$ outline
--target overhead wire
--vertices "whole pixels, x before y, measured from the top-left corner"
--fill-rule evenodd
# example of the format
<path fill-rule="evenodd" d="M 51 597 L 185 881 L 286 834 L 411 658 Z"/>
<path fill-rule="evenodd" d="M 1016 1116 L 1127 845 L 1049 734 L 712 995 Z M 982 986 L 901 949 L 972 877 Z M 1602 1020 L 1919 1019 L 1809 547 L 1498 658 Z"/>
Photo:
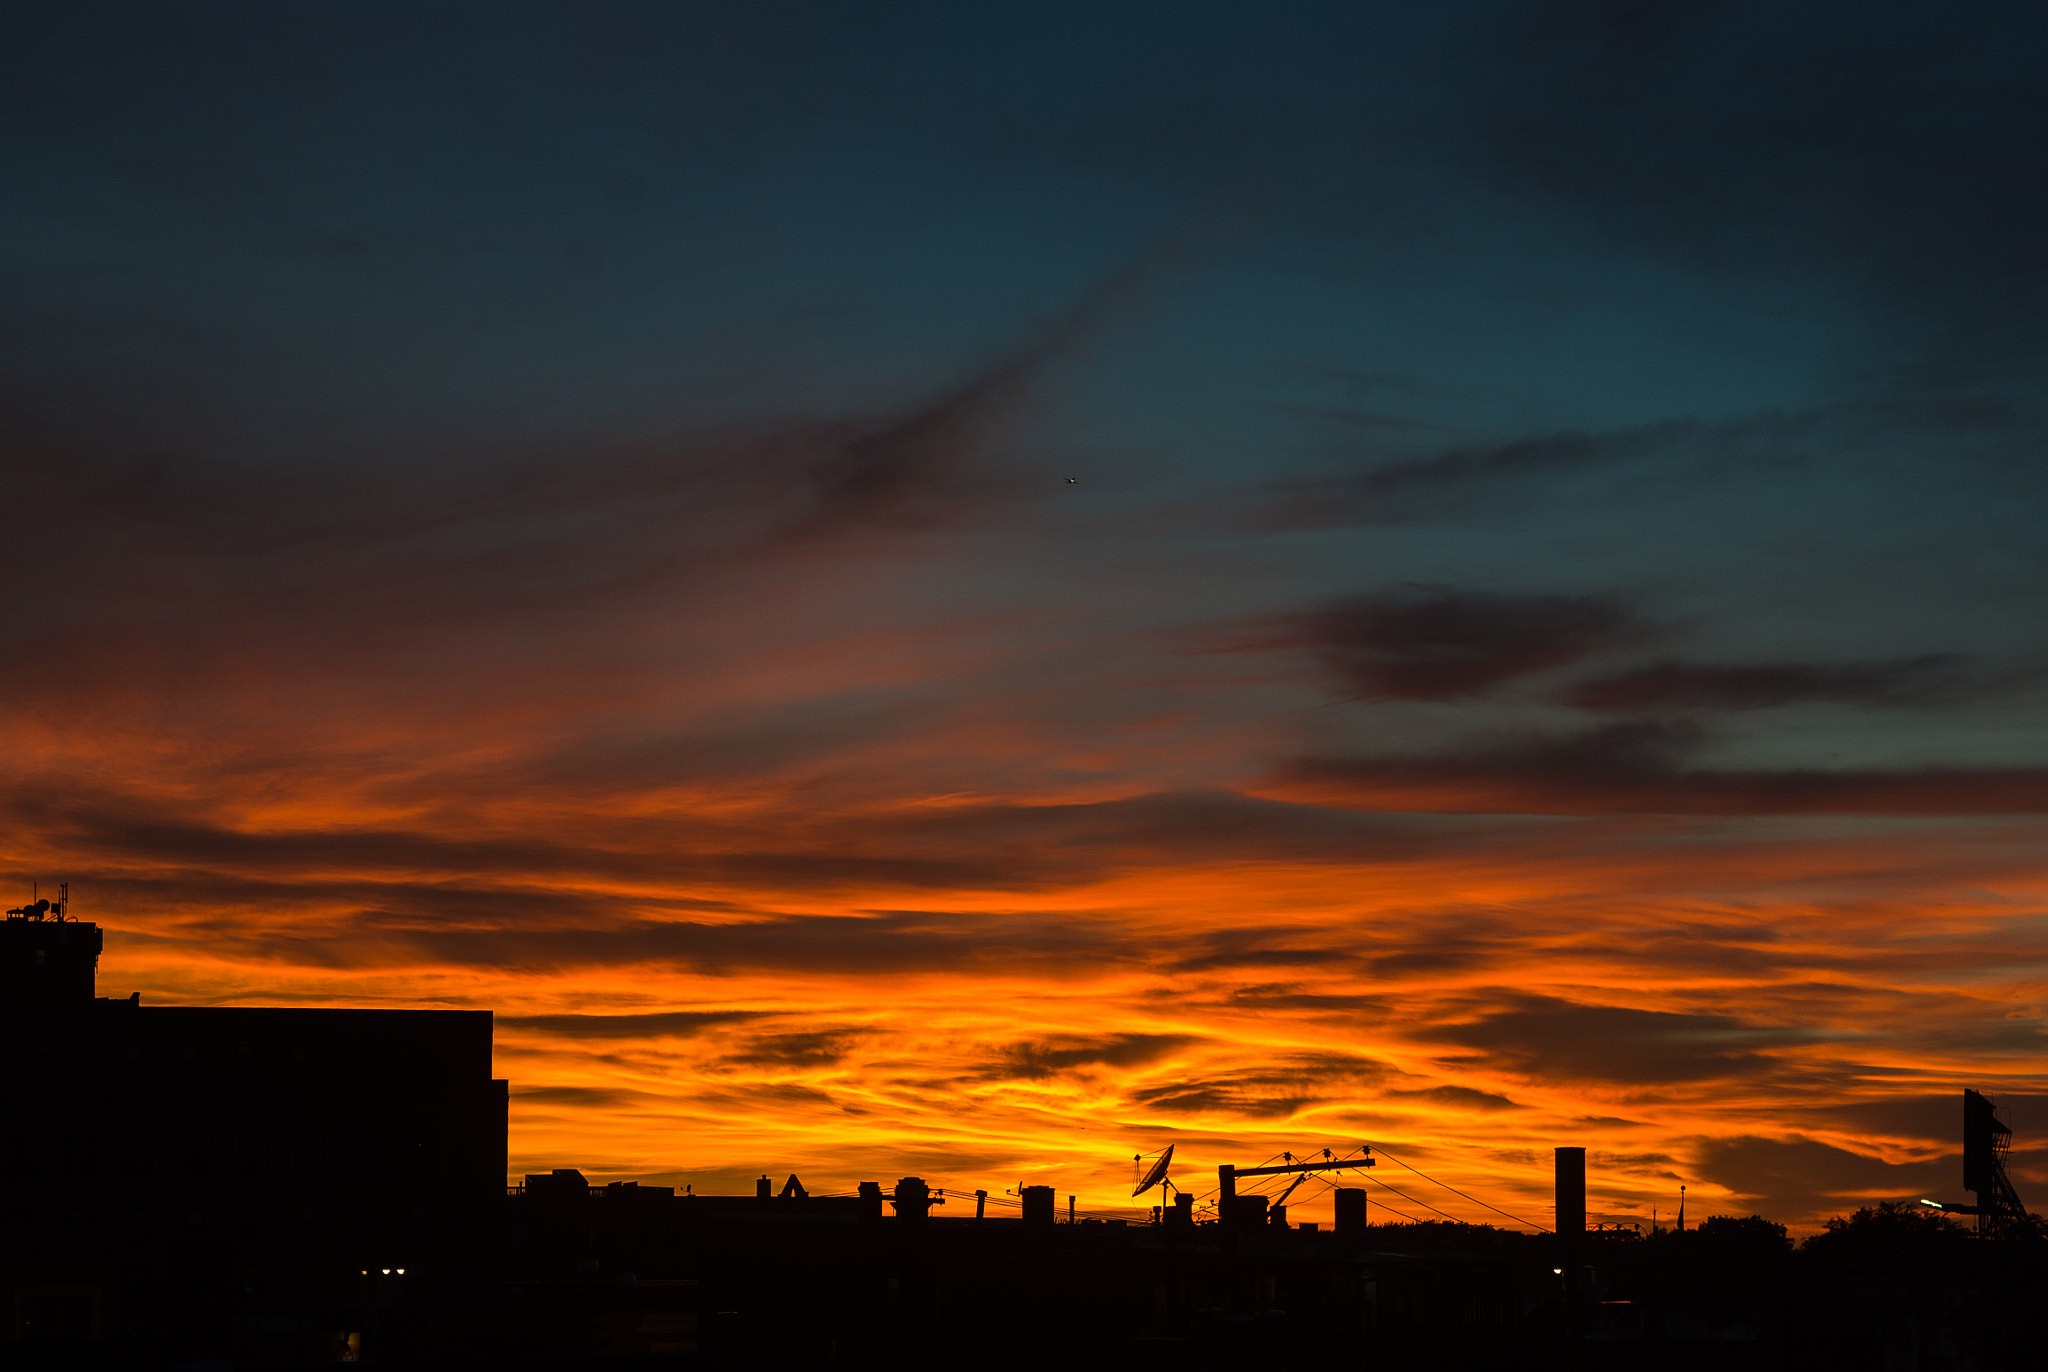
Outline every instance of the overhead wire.
<path fill-rule="evenodd" d="M 1540 1232 L 1551 1232 L 1545 1227 L 1515 1215 L 1426 1174 L 1387 1152 L 1378 1145 L 1371 1145 L 1383 1156 L 1421 1177 L 1472 1202 Z"/>
<path fill-rule="evenodd" d="M 1408 1194 L 1382 1180 L 1377 1183 L 1381 1189 L 1391 1191 L 1409 1201 L 1430 1210 L 1446 1219 L 1456 1223 L 1466 1223 L 1462 1219 Z"/>
<path fill-rule="evenodd" d="M 1220 1194 L 1220 1185 L 1197 1195 L 1195 1200 L 1199 1203 Z M 1291 1154 L 1284 1152 L 1271 1155 L 1257 1165 L 1261 1168 L 1273 1163 L 1276 1159 L 1285 1158 L 1291 1158 Z M 1248 1190 L 1256 1191 L 1256 1186 L 1247 1186 Z M 1261 1184 L 1270 1184 L 1262 1179 Z"/>
<path fill-rule="evenodd" d="M 1393 1213 L 1409 1223 L 1419 1224 L 1427 1222 L 1409 1215 L 1382 1201 L 1379 1206 L 1380 1209 Z"/>
<path fill-rule="evenodd" d="M 1408 1201 L 1431 1211 L 1452 1222 L 1463 1223 L 1460 1219 L 1395 1187 L 1379 1178 L 1373 1178 L 1374 1182 L 1383 1190 L 1390 1191 Z M 1313 1180 L 1323 1189 L 1314 1195 L 1319 1201 L 1325 1194 L 1339 1190 L 1337 1180 L 1321 1174 L 1302 1174 L 1298 1180 Z M 1379 1203 L 1380 1208 L 1388 1211 L 1411 1223 L 1425 1223 L 1386 1203 L 1382 1199 Z"/>
<path fill-rule="evenodd" d="M 1461 1219 L 1399 1189 L 1379 1178 L 1373 1179 L 1380 1188 L 1400 1196 L 1411 1203 L 1431 1211 L 1447 1220 L 1457 1223 L 1465 1223 Z M 1328 1177 L 1318 1174 L 1305 1173 L 1299 1175 L 1294 1181 L 1289 1184 L 1288 1191 L 1292 1190 L 1293 1186 L 1304 1180 L 1314 1180 L 1324 1189 L 1316 1194 L 1316 1198 L 1320 1200 L 1323 1193 L 1334 1191 L 1338 1189 L 1335 1181 Z M 1421 1223 L 1425 1222 L 1381 1201 L 1380 1208 L 1388 1211 L 1411 1223 Z M 1261 1177 L 1260 1184 L 1271 1186 L 1277 1182 L 1278 1178 L 1270 1180 Z M 1250 1194 L 1266 1194 L 1251 1188 Z"/>

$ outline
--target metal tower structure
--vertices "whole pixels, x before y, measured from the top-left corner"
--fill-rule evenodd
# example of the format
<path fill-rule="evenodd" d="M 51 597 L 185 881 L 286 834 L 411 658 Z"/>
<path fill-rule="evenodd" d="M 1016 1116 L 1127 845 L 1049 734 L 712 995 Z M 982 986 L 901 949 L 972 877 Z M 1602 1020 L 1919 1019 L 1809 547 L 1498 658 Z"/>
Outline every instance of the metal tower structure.
<path fill-rule="evenodd" d="M 1964 1189 L 1975 1193 L 1979 1236 L 1987 1237 L 2016 1236 L 2030 1226 L 2027 1212 L 2007 1174 L 2004 1161 L 2011 1142 L 2011 1129 L 1998 1117 L 1996 1103 L 1972 1089 L 1964 1089 Z"/>

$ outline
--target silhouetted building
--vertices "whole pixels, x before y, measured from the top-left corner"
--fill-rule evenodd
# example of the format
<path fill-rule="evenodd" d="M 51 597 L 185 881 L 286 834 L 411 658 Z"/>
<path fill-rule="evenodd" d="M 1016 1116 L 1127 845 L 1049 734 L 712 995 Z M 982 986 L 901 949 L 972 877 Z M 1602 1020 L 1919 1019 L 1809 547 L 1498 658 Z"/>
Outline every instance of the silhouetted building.
<path fill-rule="evenodd" d="M 68 919 L 62 895 L 0 921 L 0 1022 L 13 1052 L 0 1127 L 0 1343 L 84 1343 L 86 1357 L 0 1359 L 0 1365 L 136 1367 L 222 1359 L 243 1371 L 349 1361 L 432 1367 L 582 1368 L 613 1358 L 675 1368 L 864 1372 L 1184 1369 L 1194 1372 L 1661 1366 L 1696 1368 L 1931 1366 L 2022 1366 L 2048 1342 L 2048 1253 L 2002 1170 L 2009 1135 L 1984 1098 L 1966 1093 L 1966 1179 L 2002 1220 L 1989 1243 L 1926 1207 L 1876 1206 L 1794 1253 L 1783 1229 L 1760 1219 L 1710 1218 L 1690 1232 L 1586 1231 L 1585 1150 L 1556 1149 L 1556 1233 L 1530 1235 L 1457 1224 L 1370 1224 L 1364 1188 L 1336 1187 L 1334 1228 L 1288 1225 L 1286 1201 L 1311 1174 L 1372 1167 L 1368 1154 L 1219 1168 L 1215 1222 L 1201 1222 L 1185 1191 L 1140 1223 L 1062 1215 L 1052 1186 L 1020 1186 L 1013 1216 L 989 1216 L 987 1191 L 944 1191 L 913 1175 L 831 1196 L 762 1174 L 747 1195 L 705 1196 L 556 1169 L 505 1186 L 507 1083 L 492 1079 L 489 1012 L 166 1008 L 94 996 L 100 930 Z M 1238 1189 L 1242 1178 L 1267 1178 L 1272 1195 Z"/>
<path fill-rule="evenodd" d="M 155 1337 L 219 1342 L 222 1328 L 244 1343 L 276 1342 L 279 1357 L 363 1337 L 367 1309 L 477 1265 L 502 1202 L 506 1161 L 507 1082 L 491 1078 L 491 1012 L 161 1007 L 93 995 L 102 931 L 45 903 L 0 920 L 0 1012 L 12 1059 L 0 1111 L 0 1271 L 13 1320 L 0 1337 Z"/>
<path fill-rule="evenodd" d="M 1056 1198 L 1054 1187 L 1042 1185 L 1022 1186 L 1020 1193 L 1022 1217 L 1026 1224 L 1034 1226 L 1049 1226 L 1054 1223 Z"/>
<path fill-rule="evenodd" d="M 1091 1219 L 1057 1223 L 1048 1186 L 1026 1216 L 997 1218 L 908 1209 L 973 1193 L 938 1194 L 915 1177 L 897 1182 L 891 1214 L 881 1184 L 864 1182 L 855 1197 L 820 1196 L 786 1184 L 778 1195 L 680 1196 L 664 1186 L 591 1186 L 575 1171 L 533 1175 L 512 1195 L 506 1249 L 510 1282 L 489 1296 L 491 1314 L 467 1320 L 477 1328 L 521 1331 L 490 1346 L 501 1357 L 589 1358 L 606 1349 L 649 1356 L 695 1351 L 703 1368 L 804 1369 L 1165 1369 L 1278 1372 L 1349 1367 L 1494 1366 L 1493 1355 L 1545 1338 L 1557 1322 L 1553 1265 L 1541 1239 L 1504 1246 L 1484 1233 L 1442 1236 L 1413 1252 L 1385 1233 Z"/>
<path fill-rule="evenodd" d="M 1336 1188 L 1333 1195 L 1334 1223 L 1336 1232 L 1341 1235 L 1352 1236 L 1361 1235 L 1369 1223 L 1369 1204 L 1367 1191 L 1361 1188 Z"/>
<path fill-rule="evenodd" d="M 1568 1239 L 1583 1235 L 1586 1229 L 1586 1150 L 1582 1147 L 1559 1147 L 1554 1150 L 1554 1197 L 1555 1231 L 1560 1237 Z"/>

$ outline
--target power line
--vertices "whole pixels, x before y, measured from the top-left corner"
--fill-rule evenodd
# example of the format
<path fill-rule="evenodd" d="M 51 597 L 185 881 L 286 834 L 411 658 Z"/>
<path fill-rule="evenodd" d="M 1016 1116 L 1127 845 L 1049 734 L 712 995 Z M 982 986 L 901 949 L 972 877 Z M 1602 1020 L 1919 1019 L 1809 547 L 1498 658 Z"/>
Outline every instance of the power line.
<path fill-rule="evenodd" d="M 1545 1227 L 1522 1218 L 1429 1176 L 1387 1152 L 1378 1145 L 1374 1145 L 1380 1156 L 1386 1157 L 1426 1180 L 1453 1192 L 1472 1202 L 1540 1232 L 1550 1232 Z"/>
<path fill-rule="evenodd" d="M 1379 1144 L 1366 1144 L 1361 1146 L 1378 1153 L 1432 1184 L 1442 1187 L 1470 1202 L 1538 1232 L 1551 1232 L 1546 1227 L 1516 1215 L 1427 1174 L 1389 1153 Z M 1379 1179 L 1374 1179 L 1380 1187 L 1455 1223 L 1468 1222 Z M 1336 1183 L 1321 1175 L 1309 1174 L 1302 1179 L 1315 1181 L 1327 1190 L 1336 1190 Z M 1198 1205 L 1220 1195 L 1220 1185 L 1193 1197 Z M 1258 1183 L 1248 1189 L 1250 1194 L 1265 1194 L 1256 1187 L 1278 1185 L 1262 1177 Z M 1412 1223 L 1423 1223 L 1382 1202 L 1382 1206 Z M 1276 1158 L 1293 1158 L 1285 1152 L 1267 1157 L 1259 1166 L 1269 1166 Z M 1331 1159 L 1332 1168 L 1342 1163 L 1343 1159 Z M 999 1203 L 1016 1204 L 1013 1200 Z"/>
<path fill-rule="evenodd" d="M 1207 1200 L 1211 1197 L 1220 1195 L 1220 1185 L 1196 1196 L 1197 1203 Z M 1285 1158 L 1291 1158 L 1292 1154 L 1281 1152 L 1270 1156 L 1257 1165 L 1261 1167 L 1267 1166 L 1273 1163 L 1276 1159 Z M 1256 1193 L 1256 1186 L 1262 1184 L 1272 1184 L 1262 1177 L 1259 1183 L 1247 1185 L 1247 1189 Z"/>
<path fill-rule="evenodd" d="M 1381 1189 L 1392 1191 L 1413 1203 L 1428 1209 L 1454 1223 L 1465 1223 L 1457 1217 L 1394 1187 L 1382 1180 L 1377 1183 Z"/>
<path fill-rule="evenodd" d="M 1425 1223 L 1403 1212 L 1381 1200 L 1377 1202 L 1379 1208 L 1390 1212 L 1410 1223 Z"/>

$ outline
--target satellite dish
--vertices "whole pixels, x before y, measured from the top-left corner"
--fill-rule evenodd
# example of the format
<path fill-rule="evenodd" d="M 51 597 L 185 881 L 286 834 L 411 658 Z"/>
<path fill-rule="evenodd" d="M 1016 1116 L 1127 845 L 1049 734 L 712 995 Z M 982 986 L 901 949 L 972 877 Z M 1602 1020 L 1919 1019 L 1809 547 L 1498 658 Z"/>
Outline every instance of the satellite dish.
<path fill-rule="evenodd" d="M 1164 1180 L 1174 1152 L 1174 1145 L 1169 1145 L 1145 1174 L 1142 1180 L 1132 1193 L 1133 1198 L 1138 1196 Z"/>

